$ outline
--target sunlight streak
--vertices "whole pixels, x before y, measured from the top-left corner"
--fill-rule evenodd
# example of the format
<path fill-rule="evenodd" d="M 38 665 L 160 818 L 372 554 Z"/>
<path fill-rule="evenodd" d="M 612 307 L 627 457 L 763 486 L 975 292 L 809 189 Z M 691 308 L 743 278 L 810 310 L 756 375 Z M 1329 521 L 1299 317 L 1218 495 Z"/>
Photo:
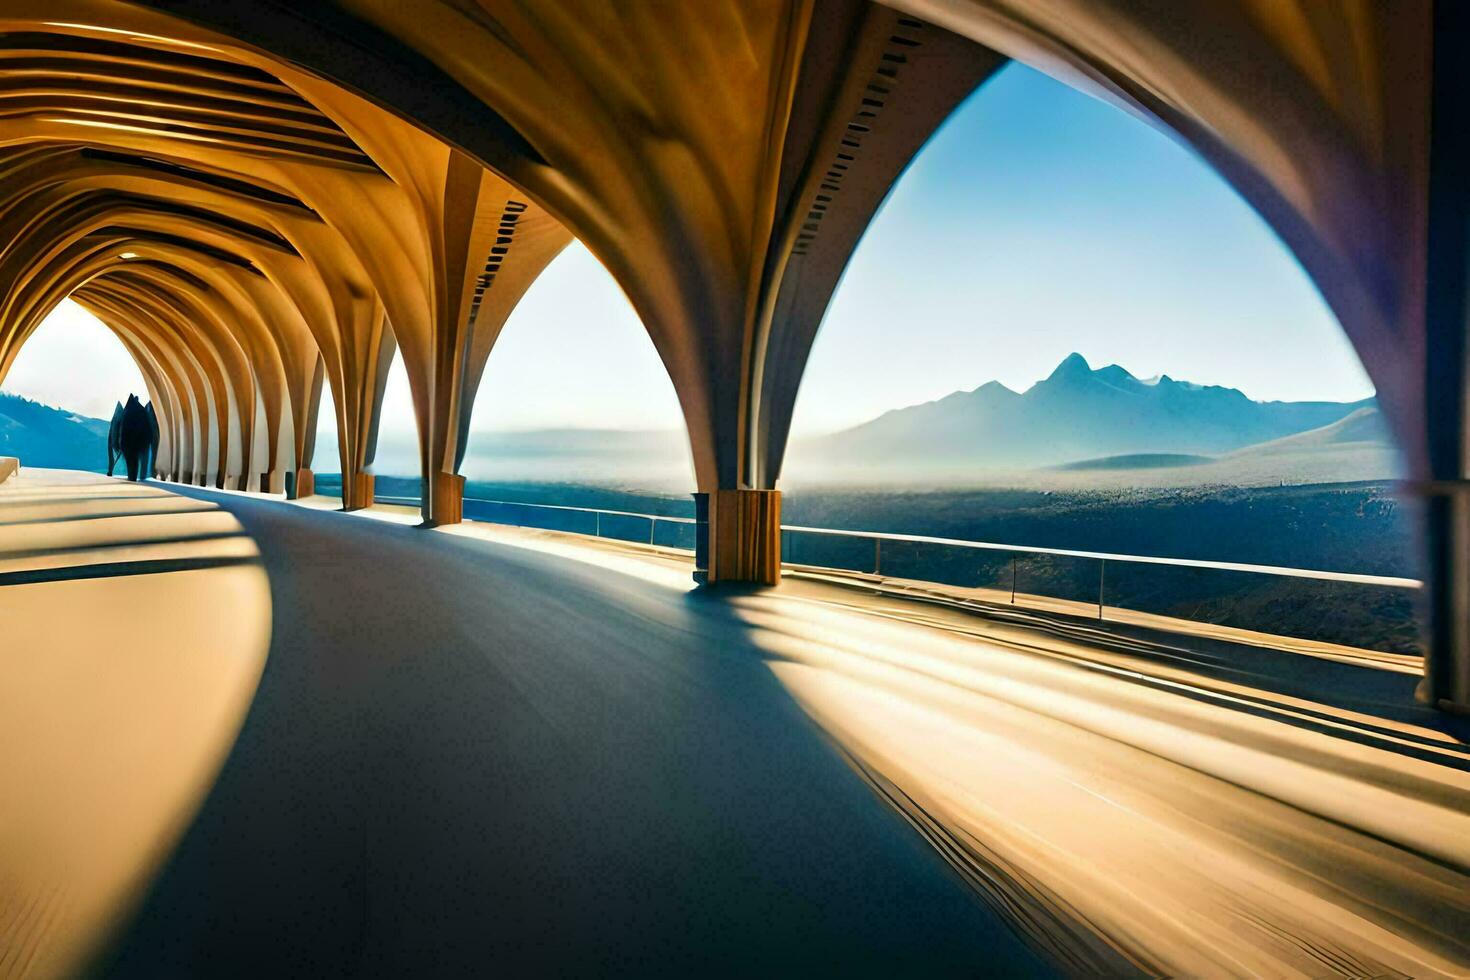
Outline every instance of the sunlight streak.
<path fill-rule="evenodd" d="M 0 973 L 69 976 L 83 966 L 140 899 L 204 798 L 236 736 L 266 660 L 272 621 L 270 592 L 255 544 L 232 516 L 214 506 L 180 498 L 161 490 L 86 474 L 28 469 L 0 489 L 0 521 L 9 524 L 0 558 L 0 577 L 30 576 L 26 583 L 0 585 L 0 745 L 0 786 L 7 803 L 0 824 L 0 850 L 10 858 L 0 880 L 0 946 L 14 956 Z M 166 590 L 151 569 L 168 569 Z"/>
<path fill-rule="evenodd" d="M 874 618 L 860 609 L 765 593 L 731 601 L 771 660 L 768 667 L 863 776 L 1032 941 L 1082 973 L 1113 972 L 1120 961 L 1160 974 L 1317 975 L 1345 963 L 1373 975 L 1452 976 L 1470 959 L 1470 818 L 1461 805 L 1470 789 L 1470 755 L 1448 750 L 1416 759 L 1387 737 L 1366 745 L 1283 714 L 1266 717 L 1237 710 L 1242 703 L 1179 697 L 1187 685 L 1182 671 L 1135 658 L 1126 673 L 1106 651 L 1090 651 L 1108 672 L 994 642 L 946 635 L 919 624 Z"/>

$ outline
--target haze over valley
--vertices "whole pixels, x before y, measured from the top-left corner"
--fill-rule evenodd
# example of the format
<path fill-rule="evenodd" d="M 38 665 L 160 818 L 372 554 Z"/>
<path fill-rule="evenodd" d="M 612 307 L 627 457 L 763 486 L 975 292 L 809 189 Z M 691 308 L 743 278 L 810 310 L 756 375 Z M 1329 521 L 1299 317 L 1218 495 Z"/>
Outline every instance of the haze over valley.
<path fill-rule="evenodd" d="M 1019 393 L 994 381 L 923 404 L 892 410 L 864 424 L 826 436 L 796 442 L 789 453 L 785 478 L 795 483 L 994 485 L 1029 487 L 1250 485 L 1397 478 L 1400 470 L 1396 452 L 1373 398 L 1354 402 L 1256 402 L 1235 388 L 1199 385 L 1167 376 L 1141 380 L 1117 364 L 1093 369 L 1080 354 L 1067 356 L 1048 377 Z"/>
<path fill-rule="evenodd" d="M 1400 460 L 1375 401 L 1254 401 L 1235 388 L 1200 385 L 1166 376 L 1142 380 L 1116 364 L 1094 370 L 1080 354 L 1070 354 L 1046 377 L 1020 393 L 993 381 L 923 404 L 896 408 L 862 424 L 830 434 L 793 439 L 781 480 L 788 489 L 833 485 L 855 487 L 986 486 L 1065 490 L 1302 484 L 1399 479 Z M 470 480 L 594 482 L 681 493 L 693 484 L 684 432 L 563 429 L 474 433 L 462 471 Z M 418 452 L 411 439 L 383 437 L 375 466 L 380 474 L 414 475 Z M 318 451 L 318 469 L 329 467 L 325 446 Z"/>
<path fill-rule="evenodd" d="M 792 442 L 782 478 L 784 520 L 796 525 L 924 535 L 1005 544 L 1406 576 L 1419 575 L 1411 513 L 1397 499 L 1400 461 L 1375 401 L 1254 401 L 1238 390 L 1163 377 L 1141 380 L 1117 364 L 1095 369 L 1075 353 L 1023 392 L 991 382 L 923 404 L 896 408 L 858 426 Z M 591 533 L 590 514 L 483 503 L 507 501 L 685 517 L 692 516 L 690 451 L 683 431 L 561 428 L 474 433 L 464 463 L 467 517 Z M 1249 627 L 1268 621 L 1286 633 L 1405 652 L 1417 649 L 1418 638 L 1411 604 L 1402 596 L 1300 602 L 1301 581 L 1251 580 L 1224 594 L 1215 580 L 1195 591 L 1179 576 L 1128 599 L 1128 582 L 1115 582 L 1119 598 L 1159 611 Z M 106 423 L 10 396 L 0 397 L 0 454 L 18 455 L 24 464 L 104 470 Z M 399 433 L 383 431 L 375 463 L 379 499 L 413 499 L 420 495 L 417 446 Z M 909 578 L 964 584 L 1006 571 L 974 567 L 958 555 L 930 549 L 894 566 Z M 872 552 L 833 541 L 792 542 L 793 561 L 862 568 Z M 1096 581 L 1094 568 L 1075 564 L 1030 570 L 1045 594 L 1083 593 Z M 323 427 L 314 461 L 319 493 L 339 493 L 334 434 Z M 602 520 L 600 534 L 647 541 L 648 522 L 640 517 Z M 669 523 L 661 543 L 690 548 L 689 525 Z"/>
<path fill-rule="evenodd" d="M 1167 376 L 1141 380 L 1117 364 L 1093 369 L 1080 354 L 1070 354 L 1048 376 L 1019 393 L 994 381 L 923 404 L 896 408 L 858 426 L 821 436 L 794 439 L 788 451 L 782 485 L 792 488 L 832 485 L 856 487 L 987 486 L 1060 490 L 1316 484 L 1400 478 L 1401 463 L 1375 401 L 1254 401 L 1235 388 L 1199 385 Z M 462 471 L 469 480 L 603 484 L 685 494 L 694 482 L 683 431 L 559 428 L 473 433 Z M 0 452 L 44 464 L 96 470 L 104 468 L 106 423 L 6 395 L 0 402 Z M 380 475 L 414 477 L 418 469 L 418 449 L 411 439 L 384 432 L 374 466 Z M 335 445 L 325 431 L 313 464 L 320 474 L 336 470 Z"/>

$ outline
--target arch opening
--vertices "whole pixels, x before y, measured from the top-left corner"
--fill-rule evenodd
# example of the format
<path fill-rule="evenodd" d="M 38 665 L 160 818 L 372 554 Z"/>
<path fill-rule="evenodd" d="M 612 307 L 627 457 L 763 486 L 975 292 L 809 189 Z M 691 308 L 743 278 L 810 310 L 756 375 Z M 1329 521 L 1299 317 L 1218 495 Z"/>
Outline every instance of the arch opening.
<path fill-rule="evenodd" d="M 783 479 L 787 523 L 1025 546 L 1417 578 L 1420 569 L 1413 509 L 1398 497 L 1406 465 L 1352 345 L 1309 277 L 1272 229 L 1208 164 L 1153 127 L 1014 62 L 972 94 L 918 155 L 855 250 L 813 346 L 797 404 Z M 1273 632 L 1406 653 L 1421 650 L 1412 595 L 1402 590 L 1367 603 L 1352 589 L 1144 573 L 1121 565 L 1106 604 L 1172 615 L 1206 603 L 1209 621 L 1262 629 L 1259 609 L 1274 598 L 1298 601 L 1300 614 L 1271 619 Z M 998 587 L 1012 573 L 1011 556 L 917 547 L 889 550 L 883 574 L 970 587 Z M 1097 562 L 1037 556 L 1021 564 L 1038 594 L 1097 604 Z M 787 535 L 788 561 L 872 570 L 873 545 Z"/>
<path fill-rule="evenodd" d="M 367 449 L 367 472 L 373 476 L 374 500 L 386 503 L 416 503 L 421 499 L 422 489 L 420 450 L 412 395 L 406 366 L 400 352 L 394 352 L 389 364 L 370 444 Z M 342 467 L 338 446 L 339 423 L 329 387 L 324 385 L 317 427 L 316 488 L 320 494 L 340 497 L 342 490 Z"/>
<path fill-rule="evenodd" d="M 14 456 L 26 467 L 77 469 L 105 473 L 108 467 L 107 432 L 115 407 L 134 393 L 146 405 L 153 395 L 131 352 L 111 329 L 72 300 L 63 300 L 41 323 L 20 348 L 0 390 L 0 412 L 7 420 L 0 434 L 0 455 Z"/>
<path fill-rule="evenodd" d="M 303 427 L 317 352 L 342 410 L 346 504 L 355 508 L 374 496 L 365 458 L 383 371 L 396 344 L 414 382 L 428 525 L 458 520 L 471 363 L 487 339 L 465 312 L 496 251 L 511 265 L 512 210 L 545 231 L 530 270 L 573 231 L 589 244 L 634 300 L 679 394 L 703 505 L 724 516 L 701 527 L 700 580 L 774 582 L 779 576 L 779 477 L 797 386 L 833 277 L 893 176 L 953 102 L 1011 57 L 1101 94 L 1191 145 L 1268 219 L 1310 272 L 1368 366 L 1412 472 L 1435 496 L 1465 478 L 1463 414 L 1438 408 L 1463 401 L 1463 248 L 1453 121 L 1428 129 L 1459 84 L 1455 66 L 1455 16 L 1448 5 L 1353 13 L 1349 32 L 1333 19 L 1267 18 L 1254 8 L 1197 4 L 1174 18 L 1144 17 L 1129 3 L 1099 2 L 1082 11 L 1038 0 L 1025 16 L 988 4 L 834 3 L 820 32 L 783 5 L 740 7 L 727 19 L 628 19 L 606 12 L 557 25 L 520 75 L 481 71 L 505 52 L 528 52 L 527 21 L 448 32 L 390 9 L 341 12 L 343 33 L 402 40 L 364 56 L 319 33 L 271 41 L 262 25 L 282 23 L 258 4 L 182 19 L 139 7 L 104 11 L 66 1 L 12 19 L 25 38 L 0 59 L 43 49 L 48 64 L 17 91 L 46 112 L 21 112 L 5 152 L 15 226 L 30 230 L 9 248 L 17 274 L 3 325 L 24 337 L 27 315 L 85 283 L 86 302 L 151 339 L 156 321 L 177 335 L 161 352 L 181 415 L 178 479 L 232 489 L 272 488 L 303 469 Z M 192 77 L 140 111 L 118 101 L 115 121 L 98 123 L 89 79 L 114 76 L 125 63 L 155 81 Z M 739 77 L 738 97 L 717 103 L 655 88 L 686 66 L 668 56 L 674 36 L 700 43 L 708 77 Z M 555 53 L 587 31 L 621 37 L 652 69 L 628 75 L 599 60 L 563 64 Z M 432 78 L 464 100 L 463 111 L 416 111 L 412 98 Z M 1455 635 L 1458 691 L 1469 633 L 1450 622 L 1465 602 L 1462 583 L 1436 632 Z M 1435 541 L 1463 537 L 1455 505 L 1432 508 Z M 1467 581 L 1448 546 L 1437 551 L 1435 581 Z M 807 246 L 847 222 L 825 259 L 812 260 Z M 1445 208 L 1430 235 L 1431 165 Z M 609 102 L 592 93 L 631 84 L 639 97 Z M 690 155 L 666 153 L 668 131 L 687 139 Z M 119 248 L 139 259 L 119 268 Z"/>
<path fill-rule="evenodd" d="M 686 516 L 692 514 L 693 463 L 683 417 L 671 380 L 633 308 L 614 279 L 581 243 L 573 241 L 536 279 L 510 314 L 487 362 L 473 408 L 466 451 L 460 472 L 466 479 L 466 517 L 514 517 L 516 521 L 647 542 L 651 528 L 647 520 L 574 512 L 562 513 L 519 506 L 514 514 L 490 501 Z M 656 543 L 693 547 L 687 528 L 663 523 L 652 529 Z"/>

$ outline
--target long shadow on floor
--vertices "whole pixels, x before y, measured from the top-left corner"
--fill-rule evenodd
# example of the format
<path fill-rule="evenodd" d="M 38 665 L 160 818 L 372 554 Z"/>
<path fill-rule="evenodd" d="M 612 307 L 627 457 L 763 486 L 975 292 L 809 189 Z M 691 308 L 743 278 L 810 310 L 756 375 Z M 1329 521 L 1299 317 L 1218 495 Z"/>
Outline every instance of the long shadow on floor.
<path fill-rule="evenodd" d="M 276 614 L 270 658 L 242 732 L 202 810 L 100 973 L 116 977 L 269 976 L 706 975 L 1046 975 L 1052 972 L 840 758 L 775 680 L 738 621 L 718 604 L 597 567 L 497 545 L 269 502 L 184 491 L 230 509 L 260 545 Z"/>
<path fill-rule="evenodd" d="M 993 621 L 1022 625 L 1037 636 L 1050 636 L 1181 668 L 1193 676 L 1221 680 L 1235 686 L 1236 710 L 1265 716 L 1327 735 L 1396 751 L 1438 765 L 1470 771 L 1470 719 L 1429 708 L 1414 699 L 1419 676 L 1205 637 L 1179 638 L 1155 628 L 1113 623 L 1102 626 L 1058 614 L 993 607 L 979 611 Z M 1443 737 L 1415 734 L 1394 723 L 1402 723 Z M 1172 687 L 1175 694 L 1203 699 L 1202 695 Z M 1289 698 L 1293 717 L 1274 709 L 1286 704 Z M 1133 683 L 1157 684 L 1152 678 L 1134 677 Z M 1434 748 L 1424 752 L 1405 742 Z M 1351 715 L 1353 723 L 1347 727 L 1341 723 Z"/>

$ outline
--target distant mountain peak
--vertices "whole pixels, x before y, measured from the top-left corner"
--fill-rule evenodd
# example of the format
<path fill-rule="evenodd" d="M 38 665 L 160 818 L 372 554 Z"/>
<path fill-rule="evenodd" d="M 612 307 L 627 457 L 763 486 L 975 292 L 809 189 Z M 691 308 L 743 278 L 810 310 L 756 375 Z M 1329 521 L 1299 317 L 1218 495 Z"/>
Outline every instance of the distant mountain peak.
<path fill-rule="evenodd" d="M 0 455 L 18 456 L 24 466 L 101 470 L 106 463 L 106 436 L 108 423 L 6 392 L 0 392 Z"/>
<path fill-rule="evenodd" d="M 992 397 L 1016 397 L 1018 393 L 1000 382 L 992 379 L 967 393 L 961 392 L 956 394 L 967 395 L 976 395 Z"/>
<path fill-rule="evenodd" d="M 1088 361 L 1080 353 L 1073 352 L 1063 359 L 1046 380 L 1055 380 L 1067 378 L 1085 377 L 1092 374 L 1092 370 Z"/>
<path fill-rule="evenodd" d="M 1081 390 L 1096 387 L 1111 389 L 1125 395 L 1136 395 L 1144 388 L 1135 376 L 1120 365 L 1114 363 L 1094 370 L 1082 355 L 1074 352 L 1062 360 L 1045 381 L 1030 389 L 1039 397 L 1045 397 L 1042 392 L 1061 390 Z"/>
<path fill-rule="evenodd" d="M 894 410 L 823 440 L 823 451 L 829 460 L 867 461 L 889 457 L 941 469 L 1030 469 L 1106 457 L 1165 456 L 1217 456 L 1335 423 L 1365 403 L 1298 402 L 1257 403 L 1236 388 L 1185 382 L 1165 374 L 1145 382 L 1117 363 L 1094 370 L 1083 355 L 1075 352 L 1066 356 L 1046 379 L 1017 394 L 994 381 L 920 405 Z"/>
<path fill-rule="evenodd" d="M 1092 373 L 1094 377 L 1113 385 L 1131 388 L 1138 386 L 1138 379 L 1128 370 L 1117 364 L 1112 364 L 1106 367 L 1098 369 Z"/>

